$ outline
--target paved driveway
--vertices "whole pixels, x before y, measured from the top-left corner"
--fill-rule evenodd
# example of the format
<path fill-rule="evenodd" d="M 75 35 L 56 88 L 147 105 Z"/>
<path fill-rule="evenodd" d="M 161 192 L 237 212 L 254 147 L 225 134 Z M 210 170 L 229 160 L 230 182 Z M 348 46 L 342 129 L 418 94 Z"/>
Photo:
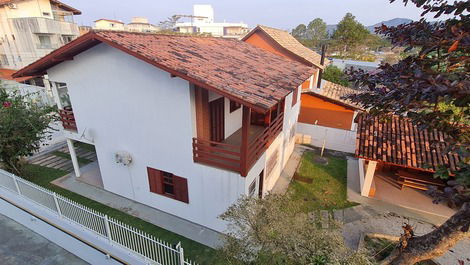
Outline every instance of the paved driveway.
<path fill-rule="evenodd" d="M 31 265 L 83 265 L 88 264 L 79 258 L 24 226 L 0 214 L 0 264 L 5 265 L 22 265 L 26 264 Z"/>

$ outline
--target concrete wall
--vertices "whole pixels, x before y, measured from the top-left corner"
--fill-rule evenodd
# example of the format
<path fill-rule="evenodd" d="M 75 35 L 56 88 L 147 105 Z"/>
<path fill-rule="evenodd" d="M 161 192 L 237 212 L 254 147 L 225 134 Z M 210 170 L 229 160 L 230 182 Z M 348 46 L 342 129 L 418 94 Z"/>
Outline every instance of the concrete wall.
<path fill-rule="evenodd" d="M 78 127 L 78 134 L 95 144 L 105 189 L 115 193 L 221 232 L 227 227 L 218 217 L 243 194 L 247 194 L 249 184 L 256 179 L 266 165 L 266 153 L 261 157 L 244 178 L 236 173 L 200 164 L 193 162 L 192 138 L 196 135 L 194 91 L 188 82 L 179 78 L 172 78 L 170 74 L 105 44 L 100 44 L 74 57 L 74 61 L 66 61 L 52 68 L 48 72 L 50 81 L 66 82 Z M 146 167 L 163 170 L 188 179 L 189 204 L 150 192 Z M 229 102 L 226 98 L 226 137 L 241 127 L 241 109 L 229 114 Z M 284 129 L 291 128 L 296 122 L 300 103 L 291 108 L 292 94 L 286 98 Z M 125 151 L 131 154 L 133 161 L 129 167 L 118 165 L 114 160 L 114 154 L 119 151 Z M 283 158 L 280 163 L 285 164 L 292 151 L 294 141 L 285 141 L 289 134 L 281 132 L 279 144 L 289 143 L 288 150 L 279 150 Z M 218 95 L 211 94 L 210 100 L 216 99 Z M 278 176 L 274 176 L 272 181 L 277 180 Z"/>
<path fill-rule="evenodd" d="M 356 131 L 338 129 L 316 125 L 308 124 L 300 122 L 298 124 L 297 137 L 299 143 L 310 144 L 318 147 L 322 147 L 325 139 L 326 139 L 325 148 L 344 152 L 353 153 L 355 152 Z"/>

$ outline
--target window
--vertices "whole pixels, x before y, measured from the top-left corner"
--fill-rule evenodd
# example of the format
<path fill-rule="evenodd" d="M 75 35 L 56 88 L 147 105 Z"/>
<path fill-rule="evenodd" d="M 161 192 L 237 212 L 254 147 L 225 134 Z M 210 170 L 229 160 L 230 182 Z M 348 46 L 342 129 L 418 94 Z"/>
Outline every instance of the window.
<path fill-rule="evenodd" d="M 274 169 L 278 162 L 278 149 L 276 149 L 270 157 L 268 161 L 267 160 L 266 169 L 266 176 L 269 177 Z"/>
<path fill-rule="evenodd" d="M 298 98 L 298 90 L 300 89 L 296 88 L 295 88 L 293 92 L 292 105 L 292 107 L 296 105 Z"/>
<path fill-rule="evenodd" d="M 0 54 L 0 65 L 9 65 L 9 63 L 7 55 L 3 54 Z"/>
<path fill-rule="evenodd" d="M 70 35 L 62 35 L 62 39 L 64 44 L 71 42 L 73 40 L 74 36 Z"/>
<path fill-rule="evenodd" d="M 237 110 L 241 107 L 241 104 L 237 102 L 230 100 L 230 113 L 231 113 Z"/>
<path fill-rule="evenodd" d="M 256 179 L 254 179 L 252 183 L 250 185 L 248 189 L 248 196 L 250 196 L 250 197 L 254 195 L 255 194 L 256 184 Z"/>
<path fill-rule="evenodd" d="M 39 44 L 38 48 L 49 49 L 53 48 L 52 47 L 51 40 L 51 36 L 47 35 L 38 35 L 39 43 Z"/>
<path fill-rule="evenodd" d="M 297 124 L 294 124 L 291 129 L 290 132 L 290 138 L 293 139 L 291 138 L 295 137 L 296 131 L 296 126 L 295 125 Z"/>
<path fill-rule="evenodd" d="M 50 16 L 50 13 L 48 12 L 43 12 L 43 14 L 42 12 L 43 16 Z"/>
<path fill-rule="evenodd" d="M 153 168 L 147 167 L 149 186 L 150 192 L 151 192 L 171 198 L 177 200 L 187 203 L 189 203 L 188 190 L 187 179 L 177 176 L 169 172 L 158 170 Z"/>

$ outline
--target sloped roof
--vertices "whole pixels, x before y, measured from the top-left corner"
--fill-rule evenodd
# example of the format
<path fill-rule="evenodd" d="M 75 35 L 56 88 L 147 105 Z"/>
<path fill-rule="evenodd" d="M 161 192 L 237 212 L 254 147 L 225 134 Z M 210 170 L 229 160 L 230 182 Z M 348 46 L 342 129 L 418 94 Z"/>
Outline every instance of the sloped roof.
<path fill-rule="evenodd" d="M 101 18 L 102 19 L 98 19 L 93 22 L 101 21 L 105 21 L 121 24 L 125 24 L 124 22 L 116 20 L 111 19 L 107 19 Z"/>
<path fill-rule="evenodd" d="M 16 78 L 12 77 L 12 76 L 16 71 L 17 70 L 2 68 L 0 68 L 0 79 L 11 80 L 13 80 L 20 83 L 36 77 L 37 76 L 27 76 Z"/>
<path fill-rule="evenodd" d="M 257 31 L 262 31 L 282 47 L 292 54 L 320 68 L 325 68 L 320 64 L 321 60 L 321 55 L 303 45 L 288 32 L 286 31 L 261 25 L 258 25 L 242 39 L 243 41 L 249 38 L 253 34 Z M 325 65 L 329 64 L 329 60 L 325 58 Z"/>
<path fill-rule="evenodd" d="M 75 15 L 80 15 L 81 13 L 81 11 L 70 6 L 57 0 L 50 0 L 51 3 L 56 5 L 63 9 L 64 10 L 71 12 Z M 0 6 L 16 2 L 18 2 L 21 0 L 0 0 Z"/>
<path fill-rule="evenodd" d="M 353 89 L 349 87 L 344 86 L 325 80 L 321 81 L 323 82 L 322 86 L 319 92 L 317 93 L 328 98 L 348 105 L 355 108 L 359 109 L 362 107 L 361 106 L 347 99 L 345 99 L 341 98 L 349 95 L 358 93 L 358 91 Z"/>
<path fill-rule="evenodd" d="M 104 43 L 121 50 L 161 69 L 201 87 L 217 92 L 233 100 L 259 111 L 265 112 L 275 105 L 312 75 L 313 69 L 302 64 L 271 53 L 238 40 L 221 38 L 129 32 L 111 31 L 92 31 L 83 35 L 15 73 L 15 77 L 30 75 L 42 74 L 49 68 L 66 60 L 72 59 L 76 55 L 100 43 Z"/>
<path fill-rule="evenodd" d="M 449 167 L 452 171 L 456 171 L 460 157 L 454 153 L 444 152 L 448 146 L 446 139 L 446 134 L 436 130 L 426 130 L 420 129 L 409 120 L 395 115 L 382 119 L 379 117 L 371 117 L 364 114 L 357 117 L 358 126 L 356 144 L 356 157 L 363 158 L 369 160 L 379 161 L 400 166 L 427 171 L 436 171 L 440 165 Z"/>

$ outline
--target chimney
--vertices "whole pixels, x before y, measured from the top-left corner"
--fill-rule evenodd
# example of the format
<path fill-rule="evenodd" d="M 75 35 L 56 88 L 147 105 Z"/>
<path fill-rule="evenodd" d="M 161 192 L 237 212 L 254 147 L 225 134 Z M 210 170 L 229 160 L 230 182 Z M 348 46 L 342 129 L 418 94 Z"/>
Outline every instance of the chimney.
<path fill-rule="evenodd" d="M 325 59 L 327 47 L 326 44 L 323 44 L 322 47 L 321 55 L 321 59 L 320 63 L 323 67 L 324 65 Z M 322 79 L 323 69 L 320 69 L 319 71 L 317 83 L 317 89 L 320 89 L 321 87 Z"/>

